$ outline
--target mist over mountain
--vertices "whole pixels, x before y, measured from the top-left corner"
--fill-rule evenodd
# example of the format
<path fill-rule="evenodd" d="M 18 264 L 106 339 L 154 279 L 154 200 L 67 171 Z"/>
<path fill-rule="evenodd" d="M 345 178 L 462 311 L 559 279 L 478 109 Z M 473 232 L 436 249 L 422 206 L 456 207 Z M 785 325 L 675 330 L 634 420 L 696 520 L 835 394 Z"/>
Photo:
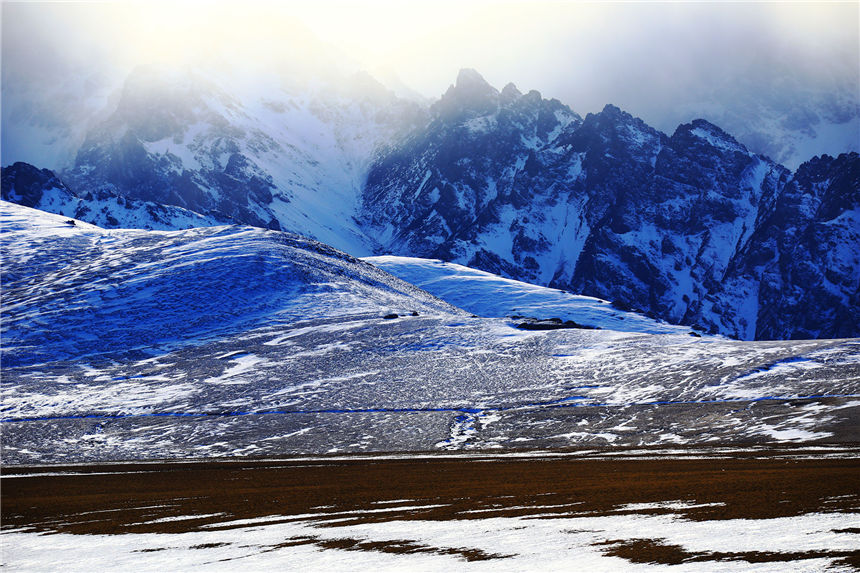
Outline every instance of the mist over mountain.
<path fill-rule="evenodd" d="M 252 88 L 256 76 L 276 74 L 298 84 L 319 81 L 330 82 L 369 69 L 388 87 L 411 100 L 437 99 L 460 68 L 475 67 L 496 86 L 512 82 L 549 94 L 582 114 L 599 112 L 609 101 L 668 134 L 678 125 L 701 117 L 723 128 L 749 149 L 793 169 L 812 156 L 860 150 L 860 53 L 858 49 L 860 9 L 856 4 L 582 4 L 539 1 L 490 6 L 485 3 L 382 5 L 338 2 L 274 4 L 252 3 L 239 9 L 229 4 L 213 3 L 203 18 L 196 4 L 159 5 L 7 3 L 3 5 L 2 72 L 3 120 L 2 165 L 23 161 L 57 171 L 70 168 L 87 131 L 114 111 L 127 76 L 141 64 L 207 70 Z"/>

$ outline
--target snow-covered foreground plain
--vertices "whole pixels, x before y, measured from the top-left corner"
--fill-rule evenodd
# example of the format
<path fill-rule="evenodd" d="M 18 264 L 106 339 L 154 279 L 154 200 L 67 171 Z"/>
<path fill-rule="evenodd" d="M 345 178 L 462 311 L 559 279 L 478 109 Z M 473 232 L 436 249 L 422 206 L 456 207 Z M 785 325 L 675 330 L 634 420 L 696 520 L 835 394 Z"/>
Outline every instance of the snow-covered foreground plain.
<path fill-rule="evenodd" d="M 317 243 L 286 234 L 241 227 L 215 227 L 175 232 L 109 231 L 1 202 L 3 267 L 2 362 L 2 455 L 5 464 L 338 452 L 468 450 L 711 443 L 856 442 L 860 406 L 860 340 L 741 342 L 707 336 L 698 338 L 654 322 L 657 333 L 590 330 L 523 331 L 509 318 L 476 318 L 372 266 Z"/>
<path fill-rule="evenodd" d="M 787 518 L 693 522 L 666 515 L 636 515 L 630 515 L 544 519 L 521 517 L 472 520 L 388 522 L 358 525 L 316 524 L 314 515 L 285 523 L 249 523 L 237 528 L 176 534 L 91 535 L 15 533 L 3 533 L 6 567 L 11 571 L 36 570 L 91 571 L 127 569 L 138 571 L 195 570 L 216 571 L 254 570 L 321 571 L 441 571 L 445 570 L 478 571 L 574 570 L 587 571 L 787 571 L 851 571 L 851 567 L 828 555 L 846 555 L 860 550 L 856 531 L 857 514 L 814 514 Z M 611 553 L 613 549 L 632 547 L 620 540 L 641 540 L 643 535 L 690 556 L 694 561 L 680 564 L 637 563 Z M 738 555 L 775 552 L 793 555 L 804 552 L 820 552 L 823 557 L 759 563 L 746 561 Z M 729 557 L 694 560 L 709 553 L 726 553 Z"/>

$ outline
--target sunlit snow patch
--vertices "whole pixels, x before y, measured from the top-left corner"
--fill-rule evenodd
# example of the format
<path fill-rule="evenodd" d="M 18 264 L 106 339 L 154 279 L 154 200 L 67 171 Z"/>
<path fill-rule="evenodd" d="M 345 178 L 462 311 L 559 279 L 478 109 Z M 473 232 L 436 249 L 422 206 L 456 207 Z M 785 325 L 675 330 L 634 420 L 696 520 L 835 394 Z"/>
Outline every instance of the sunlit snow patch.
<path fill-rule="evenodd" d="M 606 301 L 592 297 L 577 295 L 551 288 L 534 285 L 502 277 L 483 271 L 439 260 L 392 256 L 376 256 L 363 259 L 413 284 L 458 307 L 483 317 L 501 317 L 520 316 L 544 319 L 558 318 L 564 321 L 570 320 L 585 326 L 627 332 L 663 334 L 680 334 L 690 332 L 690 327 L 671 325 L 631 312 L 619 310 Z"/>

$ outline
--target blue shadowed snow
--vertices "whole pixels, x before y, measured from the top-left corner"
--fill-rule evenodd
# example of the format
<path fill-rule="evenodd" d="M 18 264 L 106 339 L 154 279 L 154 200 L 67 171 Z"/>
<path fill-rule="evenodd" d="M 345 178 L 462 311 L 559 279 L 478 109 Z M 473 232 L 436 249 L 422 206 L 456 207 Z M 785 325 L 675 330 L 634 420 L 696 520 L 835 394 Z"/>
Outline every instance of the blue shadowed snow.
<path fill-rule="evenodd" d="M 229 337 L 253 328 L 310 319 L 360 315 L 381 316 L 393 310 L 456 316 L 463 313 L 407 283 L 332 248 L 300 236 L 240 226 L 199 228 L 172 232 L 152 232 L 133 230 L 106 230 L 87 224 L 65 225 L 66 218 L 0 201 L 0 219 L 5 232 L 0 237 L 0 250 L 3 256 L 3 368 L 118 354 L 139 358 L 151 356 L 166 348 L 178 348 L 221 337 Z"/>
<path fill-rule="evenodd" d="M 807 368 L 815 368 L 821 366 L 821 363 L 801 356 L 793 356 L 759 367 L 750 370 L 745 374 L 740 377 L 740 380 L 754 378 L 766 374 L 782 374 Z"/>
<path fill-rule="evenodd" d="M 298 452 L 454 449 L 544 442 L 562 446 L 592 443 L 697 443 L 743 439 L 771 441 L 825 439 L 859 408 L 860 340 L 739 342 L 716 337 L 691 338 L 687 332 L 650 334 L 648 328 L 636 331 L 592 330 L 523 331 L 504 318 L 476 318 L 368 264 L 293 235 L 234 227 L 158 233 L 70 226 L 34 211 L 0 204 L 3 223 L 0 239 L 4 264 L 2 331 L 2 456 L 13 463 Z M 587 299 L 549 309 L 559 299 L 543 297 L 540 316 L 568 318 L 587 325 L 587 318 L 562 311 L 590 309 Z M 691 416 L 691 404 L 740 404 L 720 409 L 721 416 Z M 641 319 L 600 302 L 597 309 L 627 326 Z M 747 408 L 751 403 L 812 400 L 789 408 Z M 481 291 L 488 305 L 502 299 L 506 287 Z M 95 427 L 105 420 L 160 420 L 107 424 L 104 434 Z M 555 298 L 573 296 L 549 289 Z M 491 277 L 472 293 L 499 279 Z"/>

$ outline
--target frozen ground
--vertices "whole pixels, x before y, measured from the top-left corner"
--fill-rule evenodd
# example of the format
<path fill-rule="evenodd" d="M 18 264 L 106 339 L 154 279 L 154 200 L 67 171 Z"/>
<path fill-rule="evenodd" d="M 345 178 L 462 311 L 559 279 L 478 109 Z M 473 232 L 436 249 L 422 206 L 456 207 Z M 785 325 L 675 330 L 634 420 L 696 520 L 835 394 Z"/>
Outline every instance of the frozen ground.
<path fill-rule="evenodd" d="M 297 236 L 240 227 L 217 227 L 176 232 L 108 231 L 1 202 L 3 271 L 2 358 L 2 457 L 5 464 L 332 452 L 465 450 L 713 443 L 857 442 L 860 411 L 860 340 L 749 342 L 689 336 L 657 323 L 657 334 L 608 330 L 522 331 L 505 318 L 476 318 L 368 264 Z"/>

